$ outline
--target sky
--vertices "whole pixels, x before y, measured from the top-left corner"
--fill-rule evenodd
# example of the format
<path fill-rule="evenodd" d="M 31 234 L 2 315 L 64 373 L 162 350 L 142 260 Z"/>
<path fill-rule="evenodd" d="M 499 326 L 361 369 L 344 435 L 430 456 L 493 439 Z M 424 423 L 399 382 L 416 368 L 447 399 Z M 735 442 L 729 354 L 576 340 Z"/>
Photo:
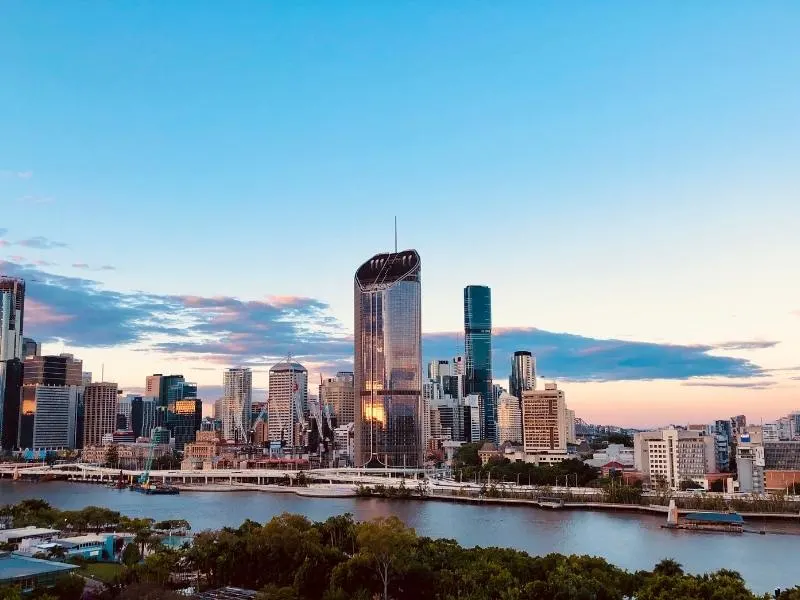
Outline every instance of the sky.
<path fill-rule="evenodd" d="M 800 170 L 800 5 L 793 2 L 607 3 L 506 2 L 191 2 L 81 3 L 7 0 L 0 5 L 0 273 L 23 276 L 28 283 L 26 334 L 42 341 L 46 353 L 73 352 L 93 372 L 136 392 L 153 372 L 183 373 L 211 403 L 219 393 L 224 367 L 249 365 L 262 395 L 269 367 L 289 352 L 309 368 L 311 381 L 352 365 L 353 273 L 364 260 L 393 246 L 393 218 L 397 217 L 399 247 L 418 249 L 422 259 L 424 359 L 463 354 L 463 286 L 478 283 L 492 287 L 495 380 L 506 380 L 513 350 L 532 350 L 544 380 L 560 382 L 571 408 L 585 421 L 636 426 L 708 421 L 742 413 L 754 421 L 771 420 L 800 407 Z"/>

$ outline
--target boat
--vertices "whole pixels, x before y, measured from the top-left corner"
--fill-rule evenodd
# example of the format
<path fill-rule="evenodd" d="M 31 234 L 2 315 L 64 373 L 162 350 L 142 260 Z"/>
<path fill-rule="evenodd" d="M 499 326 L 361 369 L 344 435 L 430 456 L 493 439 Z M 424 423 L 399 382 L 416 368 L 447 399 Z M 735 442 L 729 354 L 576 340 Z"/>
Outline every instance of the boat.
<path fill-rule="evenodd" d="M 671 499 L 668 512 L 667 523 L 661 527 L 671 529 L 731 533 L 742 533 L 744 529 L 744 519 L 736 512 L 725 512 L 703 511 L 693 512 L 680 516 L 676 507 L 675 501 Z"/>
<path fill-rule="evenodd" d="M 130 486 L 130 490 L 149 495 L 175 495 L 179 494 L 179 490 L 177 487 L 164 485 L 157 485 L 149 482 L 142 484 L 137 483 Z"/>

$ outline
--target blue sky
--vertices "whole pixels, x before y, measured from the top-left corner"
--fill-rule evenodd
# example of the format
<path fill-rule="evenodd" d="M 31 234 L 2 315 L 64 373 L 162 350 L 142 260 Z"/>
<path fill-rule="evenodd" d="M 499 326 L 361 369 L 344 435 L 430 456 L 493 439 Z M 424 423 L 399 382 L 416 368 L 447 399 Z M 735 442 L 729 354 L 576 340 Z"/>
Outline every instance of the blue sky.
<path fill-rule="evenodd" d="M 130 389 L 154 371 L 184 372 L 215 393 L 222 365 L 248 361 L 267 367 L 273 352 L 291 349 L 319 372 L 346 362 L 352 319 L 352 273 L 361 260 L 392 245 L 392 218 L 398 215 L 400 246 L 418 248 L 423 260 L 423 322 L 429 355 L 457 350 L 463 285 L 490 284 L 497 328 L 497 378 L 515 345 L 537 350 L 542 373 L 566 382 L 569 403 L 587 418 L 639 422 L 657 405 L 659 419 L 709 418 L 721 411 L 770 418 L 800 405 L 798 394 L 800 328 L 797 259 L 800 254 L 800 186 L 796 169 L 800 155 L 800 8 L 794 3 L 564 3 L 252 2 L 47 3 L 9 1 L 0 6 L 0 216 L 2 270 L 26 274 L 36 307 L 28 330 L 77 354 Z"/>

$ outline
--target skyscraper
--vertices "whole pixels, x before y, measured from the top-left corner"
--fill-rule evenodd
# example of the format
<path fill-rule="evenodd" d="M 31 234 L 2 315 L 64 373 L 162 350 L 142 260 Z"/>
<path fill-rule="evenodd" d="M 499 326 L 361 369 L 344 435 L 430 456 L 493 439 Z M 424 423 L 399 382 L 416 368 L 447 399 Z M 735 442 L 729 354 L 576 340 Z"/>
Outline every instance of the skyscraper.
<path fill-rule="evenodd" d="M 25 286 L 24 280 L 17 278 L 0 275 L 0 441 L 3 449 L 10 449 L 18 445 L 18 428 L 22 395 L 22 356 Z"/>
<path fill-rule="evenodd" d="M 242 442 L 248 441 L 241 438 L 249 431 L 252 408 L 252 371 L 248 368 L 231 368 L 223 373 L 223 392 L 222 411 L 223 437 L 227 440 L 235 440 Z"/>
<path fill-rule="evenodd" d="M 521 350 L 514 353 L 512 361 L 511 374 L 509 378 L 509 391 L 510 395 L 515 397 L 519 400 L 521 405 L 522 392 L 536 389 L 536 362 L 530 351 Z"/>
<path fill-rule="evenodd" d="M 0 275 L 0 361 L 4 361 L 22 357 L 24 314 L 25 290 L 25 283 L 22 279 Z"/>
<path fill-rule="evenodd" d="M 117 399 L 118 387 L 116 383 L 101 382 L 88 384 L 84 390 L 84 420 L 83 447 L 100 445 L 104 435 L 113 433 L 116 425 Z"/>
<path fill-rule="evenodd" d="M 269 372 L 269 380 L 268 435 L 271 442 L 285 442 L 286 446 L 290 448 L 300 445 L 302 441 L 298 427 L 304 406 L 308 406 L 308 372 L 300 363 L 284 361 L 273 366 Z"/>
<path fill-rule="evenodd" d="M 23 340 L 22 354 L 22 358 L 26 358 L 40 355 L 41 348 L 39 343 L 34 340 L 30 338 L 24 337 Z"/>
<path fill-rule="evenodd" d="M 493 394 L 491 354 L 491 337 L 492 333 L 491 316 L 491 295 L 490 288 L 486 286 L 471 285 L 464 288 L 464 317 L 466 368 L 466 394 L 480 394 L 483 400 L 484 425 L 483 432 L 487 440 L 497 442 L 496 424 L 497 420 L 497 409 Z"/>
<path fill-rule="evenodd" d="M 421 392 L 422 379 L 421 348 L 421 263 L 419 255 L 414 249 L 375 255 L 357 269 L 354 279 L 355 337 L 355 466 L 371 466 L 418 467 L 423 463 L 424 410 Z"/>

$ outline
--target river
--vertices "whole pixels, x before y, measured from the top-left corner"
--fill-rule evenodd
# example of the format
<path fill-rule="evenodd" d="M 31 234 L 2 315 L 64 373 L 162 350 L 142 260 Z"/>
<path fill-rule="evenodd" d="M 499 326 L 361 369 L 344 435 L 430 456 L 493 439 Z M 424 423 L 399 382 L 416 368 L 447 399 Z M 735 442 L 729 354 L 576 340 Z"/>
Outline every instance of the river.
<path fill-rule="evenodd" d="M 144 516 L 156 519 L 183 518 L 190 522 L 194 531 L 237 525 L 248 518 L 262 523 L 284 512 L 298 513 L 317 521 L 350 511 L 358 521 L 395 514 L 422 535 L 455 539 L 464 546 L 498 546 L 515 548 L 536 555 L 552 553 L 597 555 L 628 570 L 651 569 L 661 558 L 674 558 L 690 572 L 699 573 L 725 568 L 739 571 L 753 591 L 763 593 L 800 584 L 800 575 L 797 571 L 799 540 L 796 535 L 696 533 L 661 529 L 664 517 L 623 513 L 580 511 L 550 511 L 521 506 L 486 506 L 428 501 L 412 501 L 354 498 L 306 498 L 287 493 L 243 492 L 184 492 L 175 496 L 145 496 L 126 490 L 117 490 L 95 485 L 60 482 L 36 483 L 0 480 L 0 504 L 12 504 L 27 498 L 41 498 L 62 509 L 75 509 L 90 505 L 104 506 L 130 516 Z M 773 530 L 800 534 L 799 525 L 770 523 L 768 527 Z M 764 523 L 749 523 L 749 527 L 763 527 Z"/>

